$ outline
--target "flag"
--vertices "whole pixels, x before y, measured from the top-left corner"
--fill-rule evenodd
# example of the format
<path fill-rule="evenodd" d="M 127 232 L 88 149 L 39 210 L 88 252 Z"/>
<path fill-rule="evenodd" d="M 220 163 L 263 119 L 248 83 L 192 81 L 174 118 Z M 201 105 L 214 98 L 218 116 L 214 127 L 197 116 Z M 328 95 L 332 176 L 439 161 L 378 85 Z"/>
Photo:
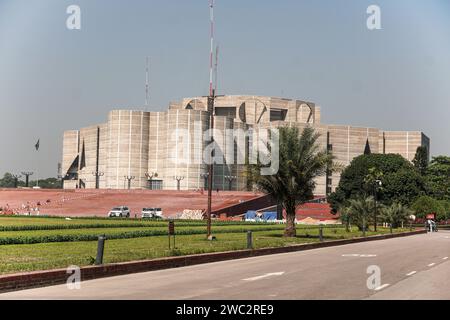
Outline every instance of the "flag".
<path fill-rule="evenodd" d="M 36 142 L 35 147 L 36 151 L 38 151 L 40 146 L 40 139 L 38 139 L 37 144 Z"/>

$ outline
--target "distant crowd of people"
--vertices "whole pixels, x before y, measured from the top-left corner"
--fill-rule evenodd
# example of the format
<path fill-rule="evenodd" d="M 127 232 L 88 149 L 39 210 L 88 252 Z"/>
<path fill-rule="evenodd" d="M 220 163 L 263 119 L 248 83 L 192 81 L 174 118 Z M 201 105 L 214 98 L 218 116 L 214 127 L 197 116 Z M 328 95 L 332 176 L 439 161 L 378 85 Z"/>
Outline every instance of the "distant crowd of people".
<path fill-rule="evenodd" d="M 21 214 L 28 215 L 35 215 L 39 216 L 40 212 L 41 202 L 39 201 L 34 204 L 30 203 L 30 201 L 25 202 L 27 203 L 22 203 L 20 207 L 18 208 L 11 208 L 9 204 L 6 204 L 5 207 L 0 207 L 0 215 L 17 215 Z M 45 205 L 49 205 L 51 202 L 50 198 L 45 201 Z"/>

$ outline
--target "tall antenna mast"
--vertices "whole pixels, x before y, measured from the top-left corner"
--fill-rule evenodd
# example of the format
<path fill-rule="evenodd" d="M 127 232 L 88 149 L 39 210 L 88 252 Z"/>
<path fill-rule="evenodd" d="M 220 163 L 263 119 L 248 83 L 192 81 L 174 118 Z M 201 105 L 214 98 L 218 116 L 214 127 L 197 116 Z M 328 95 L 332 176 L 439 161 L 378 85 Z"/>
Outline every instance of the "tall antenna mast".
<path fill-rule="evenodd" d="M 214 72 L 215 84 L 214 89 L 216 95 L 218 91 L 218 62 L 219 50 L 219 46 L 216 46 L 215 59 L 215 65 Z"/>
<path fill-rule="evenodd" d="M 214 95 L 213 88 L 213 61 L 214 41 L 214 27 L 215 29 L 214 20 L 214 0 L 209 0 L 210 14 L 210 90 L 209 95 L 212 97 Z"/>
<path fill-rule="evenodd" d="M 210 14 L 210 78 L 208 104 L 208 110 L 210 113 L 210 129 L 213 133 L 214 125 L 214 109 L 215 91 L 213 87 L 213 62 L 214 40 L 214 0 L 209 0 Z M 213 159 L 210 157 L 208 167 L 208 191 L 207 216 L 207 240 L 213 240 L 211 224 L 212 225 L 211 215 L 212 211 L 212 199 L 213 177 L 214 172 L 213 165 Z M 211 137 L 211 142 L 214 141 L 214 137 Z"/>
<path fill-rule="evenodd" d="M 149 58 L 147 55 L 146 62 L 146 82 L 145 89 L 146 93 L 145 100 L 145 106 L 148 107 L 149 103 Z"/>

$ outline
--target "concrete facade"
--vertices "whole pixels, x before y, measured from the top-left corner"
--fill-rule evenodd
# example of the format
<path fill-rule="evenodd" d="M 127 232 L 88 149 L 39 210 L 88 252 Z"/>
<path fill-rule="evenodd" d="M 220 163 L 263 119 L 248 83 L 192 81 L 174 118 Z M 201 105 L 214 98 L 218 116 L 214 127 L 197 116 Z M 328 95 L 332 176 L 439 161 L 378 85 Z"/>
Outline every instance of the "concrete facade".
<path fill-rule="evenodd" d="M 207 166 L 203 161 L 203 154 L 209 143 L 203 136 L 210 125 L 210 116 L 207 97 L 193 97 L 170 103 L 167 112 L 151 112 L 127 110 L 114 110 L 109 113 L 107 123 L 64 132 L 62 167 L 64 178 L 64 188 L 137 189 L 192 190 L 206 188 Z M 366 152 L 377 153 L 397 153 L 411 161 L 414 157 L 418 146 L 427 146 L 430 151 L 430 140 L 420 131 L 407 132 L 383 131 L 379 129 L 337 125 L 321 124 L 321 108 L 310 102 L 270 97 L 254 96 L 224 96 L 216 98 L 214 109 L 214 140 L 219 152 L 215 155 L 214 177 L 213 181 L 214 189 L 225 190 L 247 190 L 248 186 L 245 171 L 245 164 L 237 162 L 238 152 L 244 153 L 246 159 L 253 146 L 252 134 L 248 135 L 248 132 L 283 126 L 295 126 L 301 129 L 312 125 L 321 135 L 318 143 L 333 152 L 338 162 L 346 166 L 356 157 Z M 316 195 L 325 195 L 335 190 L 341 176 L 337 173 L 317 180 Z M 247 135 L 243 140 L 245 145 L 237 145 L 234 135 Z"/>

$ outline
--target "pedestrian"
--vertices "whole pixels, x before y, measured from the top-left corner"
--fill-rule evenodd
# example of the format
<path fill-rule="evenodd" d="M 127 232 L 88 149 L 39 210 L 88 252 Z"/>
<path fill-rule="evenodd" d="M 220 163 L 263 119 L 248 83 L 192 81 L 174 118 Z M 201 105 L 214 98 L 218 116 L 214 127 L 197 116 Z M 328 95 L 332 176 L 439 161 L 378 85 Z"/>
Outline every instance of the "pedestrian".
<path fill-rule="evenodd" d="M 429 232 L 433 232 L 432 223 L 432 221 L 428 219 L 426 225 L 427 223 L 427 231 Z"/>

